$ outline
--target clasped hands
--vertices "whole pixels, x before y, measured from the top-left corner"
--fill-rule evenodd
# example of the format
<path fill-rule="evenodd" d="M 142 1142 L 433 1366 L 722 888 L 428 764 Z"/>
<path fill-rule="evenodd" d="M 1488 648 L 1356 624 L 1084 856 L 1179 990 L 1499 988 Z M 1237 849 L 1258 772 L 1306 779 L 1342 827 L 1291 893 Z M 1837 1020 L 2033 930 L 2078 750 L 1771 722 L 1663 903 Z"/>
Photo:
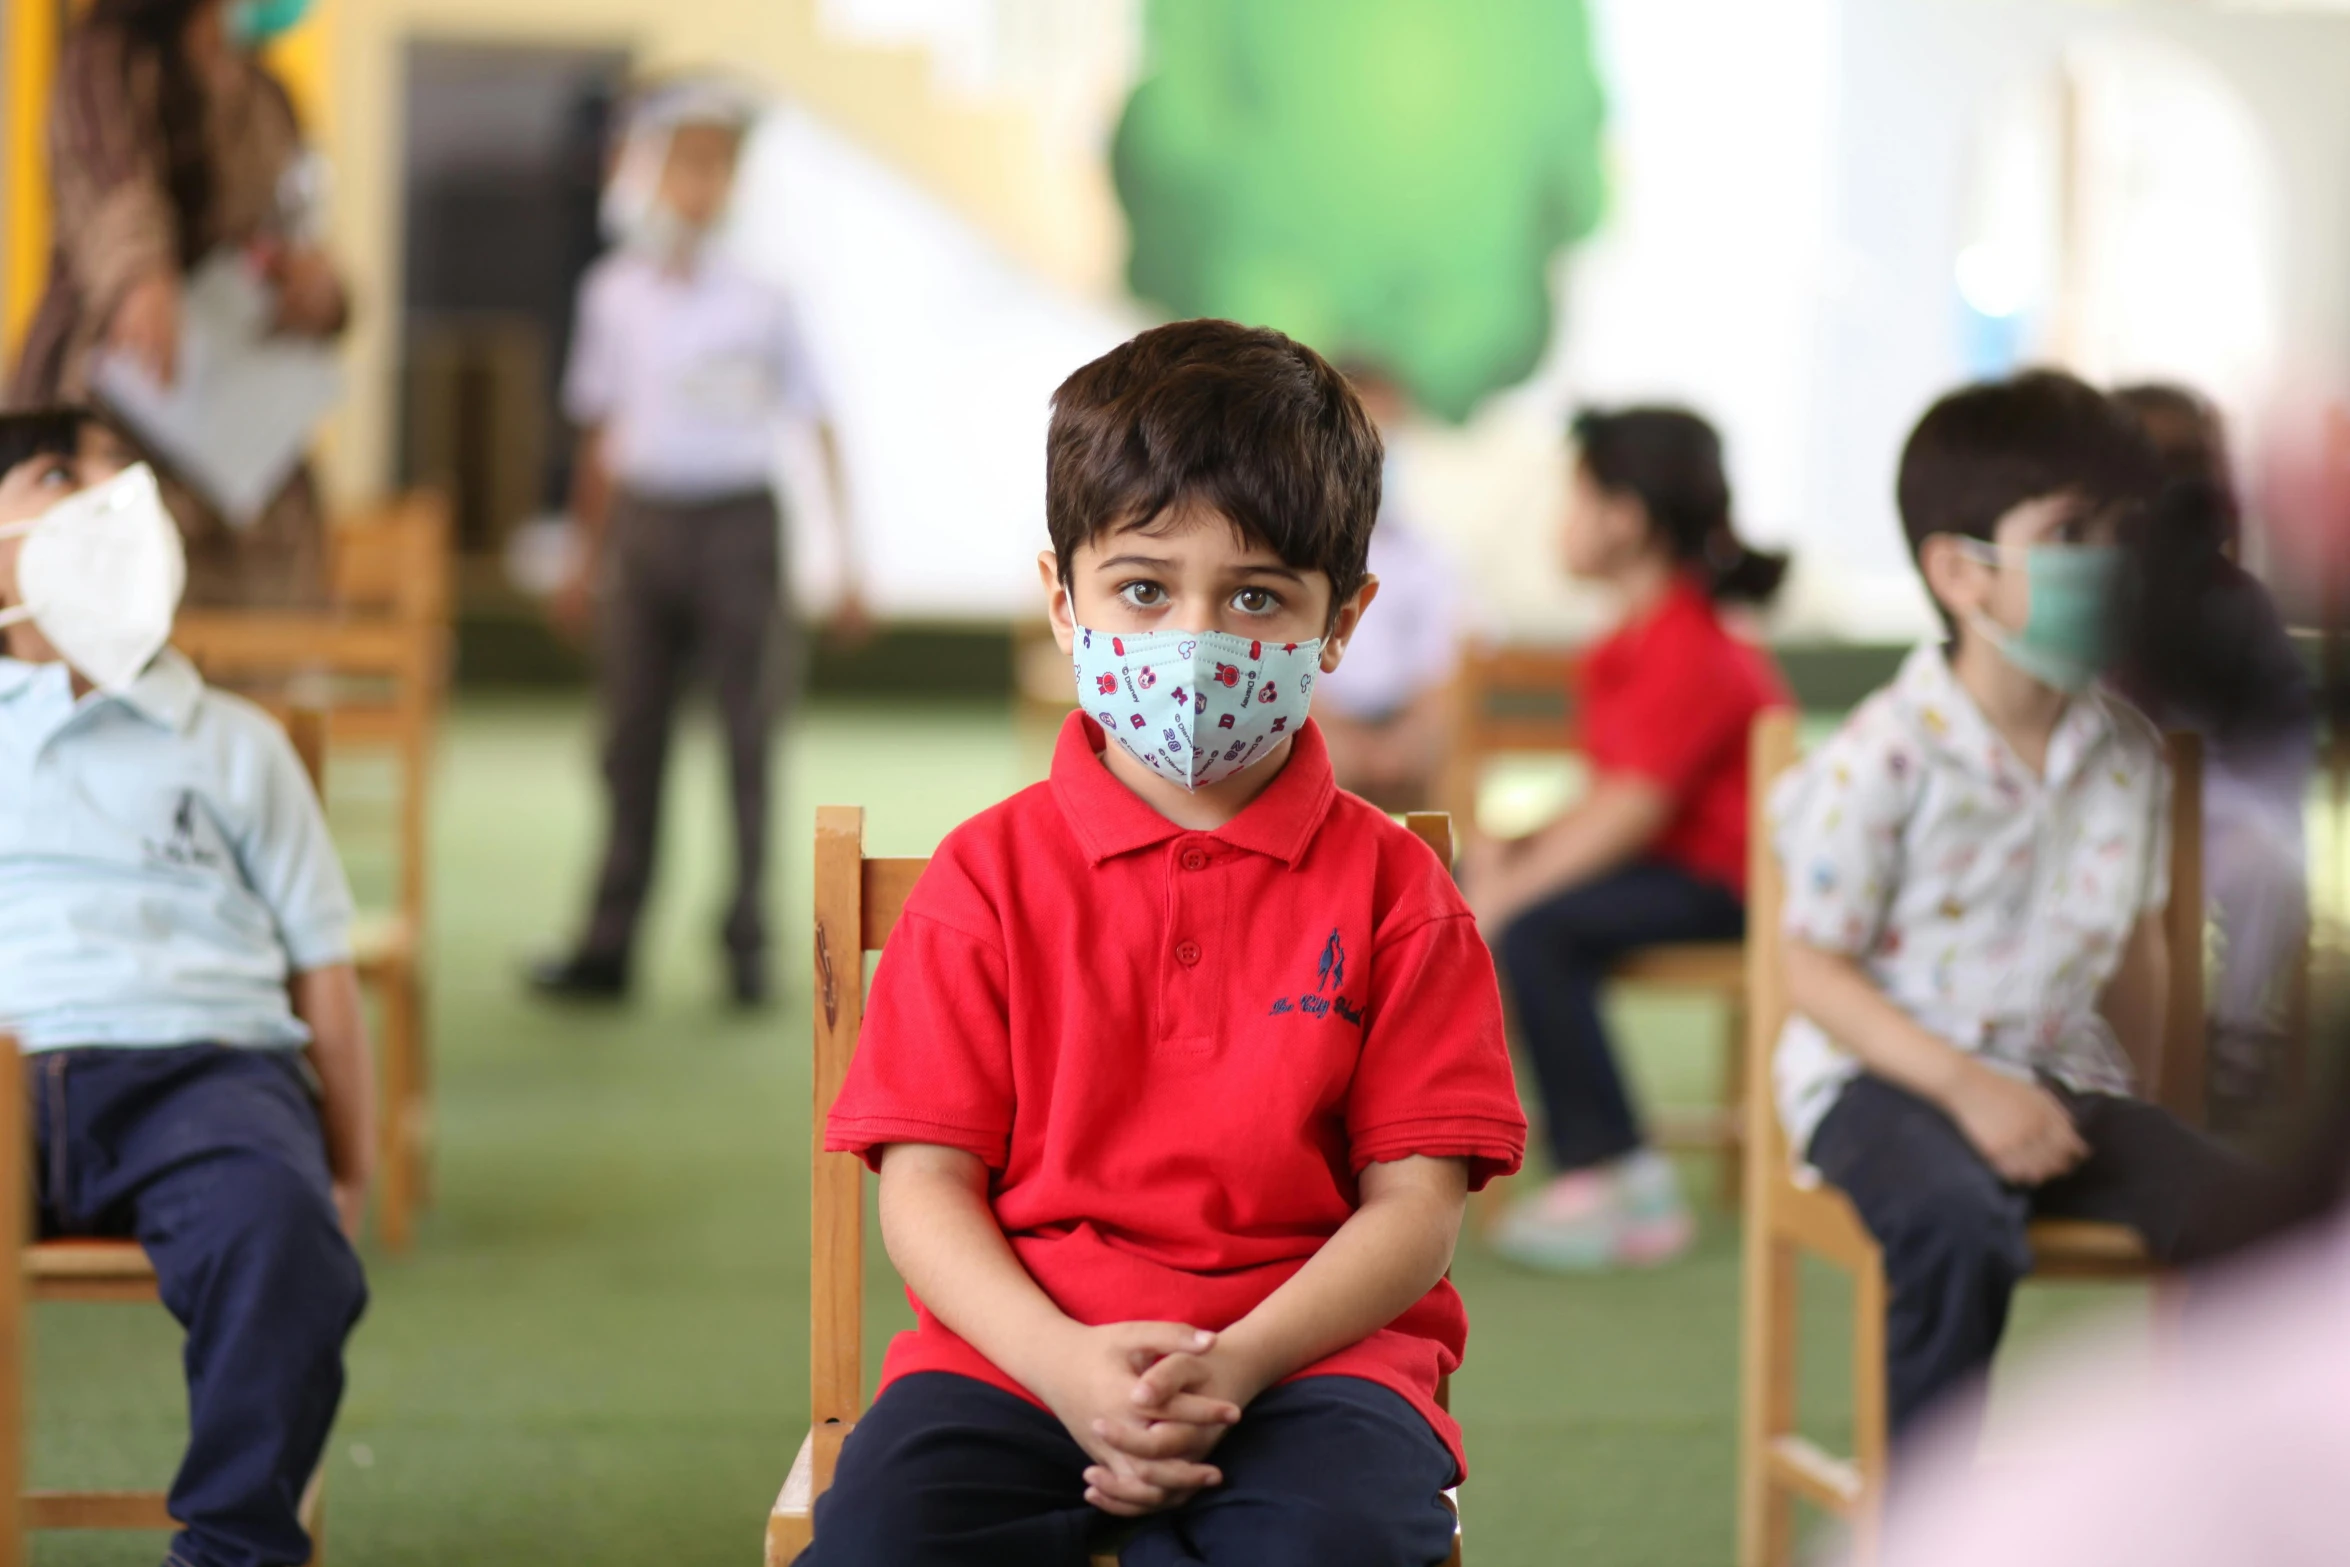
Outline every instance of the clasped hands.
<path fill-rule="evenodd" d="M 1205 1460 L 1267 1381 L 1217 1334 L 1178 1323 L 1128 1322 L 1075 1328 L 1048 1385 L 1035 1389 L 1094 1462 L 1084 1470 L 1085 1501 L 1105 1513 L 1129 1519 L 1180 1506 L 1198 1491 L 1221 1483 L 1221 1472 Z"/>

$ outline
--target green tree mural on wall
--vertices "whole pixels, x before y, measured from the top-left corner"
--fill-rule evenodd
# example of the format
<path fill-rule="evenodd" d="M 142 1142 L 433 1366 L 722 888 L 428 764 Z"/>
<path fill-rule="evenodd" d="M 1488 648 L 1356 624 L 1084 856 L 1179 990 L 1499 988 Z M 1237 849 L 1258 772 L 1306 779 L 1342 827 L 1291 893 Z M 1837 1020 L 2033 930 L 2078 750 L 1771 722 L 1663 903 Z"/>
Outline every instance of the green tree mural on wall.
<path fill-rule="evenodd" d="M 1602 103 L 1583 0 L 1148 0 L 1148 72 L 1127 103 L 1114 146 L 1114 173 L 1133 236 L 1128 281 L 1137 295 L 1178 315 L 1215 315 L 1276 326 L 1331 354 L 1370 357 L 1400 377 L 1429 410 L 1457 421 L 1485 394 L 1525 378 L 1550 338 L 1549 262 L 1563 246 L 1590 233 L 1600 215 Z"/>

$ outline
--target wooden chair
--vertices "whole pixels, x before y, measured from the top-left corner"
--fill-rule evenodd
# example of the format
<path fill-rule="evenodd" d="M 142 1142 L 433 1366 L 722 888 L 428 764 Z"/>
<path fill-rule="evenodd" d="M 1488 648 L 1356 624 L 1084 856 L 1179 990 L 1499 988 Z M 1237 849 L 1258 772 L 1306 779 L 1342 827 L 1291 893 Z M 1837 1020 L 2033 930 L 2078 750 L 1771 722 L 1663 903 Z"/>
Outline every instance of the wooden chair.
<path fill-rule="evenodd" d="M 1762 1089 L 1748 1103 L 1739 1475 L 1738 1567 L 1784 1567 L 1793 1561 L 1793 1501 L 1800 1497 L 1849 1523 L 1857 1567 L 1873 1562 L 1887 1457 L 1885 1314 L 1888 1296 L 1877 1245 L 1844 1195 L 1792 1164 L 1771 1094 Z M 2201 779 L 2199 746 L 2191 735 L 2169 739 L 2173 816 L 2166 942 L 2173 956 L 2160 1059 L 2151 1075 L 2157 1101 L 2191 1122 L 2201 1121 L 2203 1083 Z M 1766 807 L 1771 785 L 1796 759 L 1795 715 L 1774 712 L 1758 720 L 1753 735 L 1750 818 L 1748 1076 L 1754 1085 L 1770 1084 L 1772 1059 L 1788 1010 L 1780 923 L 1785 881 L 1771 843 Z M 1797 1432 L 1798 1263 L 1806 1254 L 1832 1263 L 1851 1275 L 1854 1290 L 1852 1364 L 1854 1454 L 1836 1458 Z M 2152 1277 L 2155 1272 L 2136 1233 L 2124 1226 L 2045 1219 L 2029 1227 L 2037 1278 L 2116 1279 Z"/>
<path fill-rule="evenodd" d="M 1455 686 L 1451 735 L 1441 796 L 1453 819 L 1474 826 L 1482 776 L 1497 757 L 1513 754 L 1556 755 L 1580 750 L 1581 738 L 1573 694 L 1580 680 L 1578 655 L 1566 648 L 1506 645 L 1464 648 Z M 1654 1136 L 1661 1147 L 1718 1150 L 1721 1201 L 1733 1209 L 1739 1202 L 1747 1079 L 1741 1043 L 1746 979 L 1744 947 L 1738 942 L 1700 942 L 1652 947 L 1633 954 L 1613 971 L 1616 983 L 1709 996 L 1723 1007 L 1720 1104 L 1713 1108 L 1664 1107 L 1654 1114 Z"/>
<path fill-rule="evenodd" d="M 446 691 L 449 643 L 446 506 L 426 491 L 335 530 L 330 576 L 351 607 L 327 612 L 188 612 L 179 617 L 173 640 L 211 682 L 265 698 L 286 696 L 327 706 L 333 747 L 388 755 L 396 778 L 390 835 L 397 873 L 390 907 L 364 912 L 353 931 L 355 966 L 382 1008 L 382 1135 L 377 1222 L 382 1243 L 396 1253 L 412 1243 L 414 1211 L 425 1195 L 431 1129 L 425 991 L 429 783 L 435 737 Z"/>
<path fill-rule="evenodd" d="M 917 858 L 871 858 L 863 853 L 863 809 L 828 805 L 817 812 L 815 863 L 815 1002 L 811 1142 L 812 1188 L 810 1306 L 812 1422 L 767 1521 L 764 1557 L 767 1567 L 787 1567 L 813 1540 L 813 1504 L 831 1483 L 842 1444 L 863 1410 L 863 1164 L 856 1156 L 824 1151 L 824 1125 L 850 1068 L 862 1021 L 864 956 L 883 949 L 927 860 Z M 1450 821 L 1443 813 L 1414 813 L 1406 822 L 1448 865 L 1453 861 Z M 1457 1524 L 1451 1567 L 1462 1562 Z M 1096 1567 L 1115 1567 L 1115 1556 L 1096 1556 Z"/>
<path fill-rule="evenodd" d="M 27 1388 L 30 1340 L 28 1302 L 158 1303 L 156 1276 L 140 1244 L 128 1239 L 73 1238 L 38 1241 L 28 1235 L 33 1200 L 27 1177 L 32 1166 L 22 1064 L 14 1039 L 0 1035 L 0 1255 L 22 1255 L 21 1269 L 0 1269 L 0 1567 L 21 1567 L 28 1559 L 26 1533 L 53 1530 L 166 1531 L 176 1528 L 163 1491 L 25 1491 Z M 322 782 L 326 735 L 325 715 L 314 708 L 280 713 L 315 788 Z M 324 1460 L 300 1498 L 300 1518 L 314 1543 L 312 1567 L 323 1562 Z"/>

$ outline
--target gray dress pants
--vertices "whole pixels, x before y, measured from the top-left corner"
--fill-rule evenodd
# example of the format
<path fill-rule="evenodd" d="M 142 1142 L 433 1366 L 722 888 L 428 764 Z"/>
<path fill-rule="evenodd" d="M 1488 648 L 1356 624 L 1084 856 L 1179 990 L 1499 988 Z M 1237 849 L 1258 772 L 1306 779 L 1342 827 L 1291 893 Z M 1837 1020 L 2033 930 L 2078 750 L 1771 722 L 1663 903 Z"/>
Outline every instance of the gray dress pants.
<path fill-rule="evenodd" d="M 736 878 L 723 936 L 729 950 L 748 954 L 763 949 L 770 737 L 796 685 L 796 648 L 785 616 L 778 506 L 771 491 L 757 491 L 684 504 L 616 493 L 608 524 L 600 638 L 601 688 L 606 724 L 602 763 L 609 799 L 609 835 L 582 954 L 626 960 L 631 950 L 654 866 L 664 779 L 675 710 L 693 665 L 700 663 L 714 688 L 727 746 L 735 828 Z"/>

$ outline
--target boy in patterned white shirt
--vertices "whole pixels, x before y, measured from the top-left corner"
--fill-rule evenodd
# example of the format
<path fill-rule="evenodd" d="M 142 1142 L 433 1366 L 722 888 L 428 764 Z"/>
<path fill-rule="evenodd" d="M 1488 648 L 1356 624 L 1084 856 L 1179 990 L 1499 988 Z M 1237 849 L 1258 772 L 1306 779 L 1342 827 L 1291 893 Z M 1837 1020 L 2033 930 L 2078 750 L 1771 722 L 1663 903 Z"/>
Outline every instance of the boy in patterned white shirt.
<path fill-rule="evenodd" d="M 2039 372 L 1959 390 L 1929 409 L 1903 451 L 1898 490 L 1905 531 L 1952 640 L 1915 650 L 1892 685 L 1869 699 L 1773 796 L 1774 834 L 1786 875 L 1787 978 L 1795 1012 L 1777 1049 L 1777 1093 L 1791 1145 L 1852 1200 L 1885 1255 L 1890 1419 L 1897 1438 L 1947 1395 L 1977 1388 L 2002 1333 L 2013 1288 L 2032 1266 L 2025 1226 L 2033 1217 L 2064 1216 L 2130 1224 L 2158 1259 L 2183 1262 L 2212 1249 L 2255 1194 L 2252 1168 L 2159 1109 L 2130 1097 L 2134 1061 L 2150 1061 L 2163 1025 L 2169 790 L 2158 734 L 2138 712 L 2096 687 L 2119 579 L 2118 524 L 2156 485 L 2151 453 L 2123 412 L 2072 377 Z"/>

